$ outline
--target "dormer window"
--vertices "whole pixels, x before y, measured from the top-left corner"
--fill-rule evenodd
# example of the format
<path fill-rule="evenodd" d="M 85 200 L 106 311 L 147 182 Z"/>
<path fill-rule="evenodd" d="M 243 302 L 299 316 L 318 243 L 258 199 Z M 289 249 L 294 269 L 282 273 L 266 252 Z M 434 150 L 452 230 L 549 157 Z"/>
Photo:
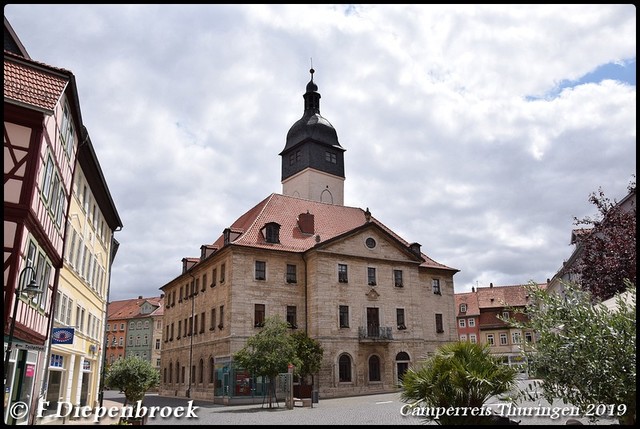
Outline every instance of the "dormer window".
<path fill-rule="evenodd" d="M 460 313 L 466 313 L 467 309 L 467 305 L 465 304 L 460 304 Z"/>
<path fill-rule="evenodd" d="M 271 223 L 266 224 L 262 231 L 264 235 L 266 242 L 271 243 L 280 243 L 279 239 L 279 235 L 280 225 L 274 222 L 269 222 Z"/>

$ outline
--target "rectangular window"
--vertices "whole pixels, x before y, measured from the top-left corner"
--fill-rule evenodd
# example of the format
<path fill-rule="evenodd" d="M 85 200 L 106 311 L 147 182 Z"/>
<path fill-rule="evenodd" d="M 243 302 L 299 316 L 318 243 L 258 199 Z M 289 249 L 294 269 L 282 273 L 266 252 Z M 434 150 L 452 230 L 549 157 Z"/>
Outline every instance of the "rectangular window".
<path fill-rule="evenodd" d="M 394 283 L 395 287 L 403 287 L 403 281 L 402 270 L 393 270 L 394 279 Z"/>
<path fill-rule="evenodd" d="M 199 332 L 202 333 L 206 332 L 205 331 L 205 312 L 203 312 L 201 313 L 200 324 L 200 328 Z"/>
<path fill-rule="evenodd" d="M 202 280 L 202 284 L 201 291 L 204 292 L 205 292 L 206 288 L 207 275 L 205 274 L 203 274 Z"/>
<path fill-rule="evenodd" d="M 459 340 L 461 341 L 465 341 L 467 340 L 467 336 L 466 334 L 462 334 L 459 336 Z"/>
<path fill-rule="evenodd" d="M 330 163 L 336 164 L 337 162 L 337 157 L 336 153 L 328 152 L 329 151 L 325 152 L 325 160 Z"/>
<path fill-rule="evenodd" d="M 296 329 L 297 327 L 297 310 L 296 306 L 287 306 L 286 320 L 290 328 Z"/>
<path fill-rule="evenodd" d="M 291 264 L 287 264 L 286 267 L 286 282 L 289 283 L 297 283 L 297 269 L 296 265 Z"/>
<path fill-rule="evenodd" d="M 530 332 L 525 332 L 525 340 L 527 343 L 531 343 L 533 340 L 532 333 Z"/>
<path fill-rule="evenodd" d="M 54 166 L 52 157 L 49 155 L 47 158 L 47 162 L 44 174 L 43 180 L 42 191 L 42 195 L 45 201 L 49 201 L 52 184 L 53 170 Z"/>
<path fill-rule="evenodd" d="M 215 287 L 216 286 L 217 278 L 217 270 L 215 267 L 212 272 L 212 279 L 211 288 Z"/>
<path fill-rule="evenodd" d="M 468 326 L 471 327 L 475 327 L 475 319 L 473 318 L 469 318 L 468 321 Z"/>
<path fill-rule="evenodd" d="M 370 267 L 368 267 L 367 270 L 368 285 L 373 286 L 377 285 L 376 280 L 376 268 Z"/>
<path fill-rule="evenodd" d="M 500 345 L 508 345 L 508 337 L 506 333 L 500 333 L 499 337 L 500 339 Z"/>
<path fill-rule="evenodd" d="M 494 346 L 495 345 L 494 334 L 487 334 L 487 342 L 490 346 Z"/>
<path fill-rule="evenodd" d="M 405 309 L 403 308 L 397 308 L 396 311 L 396 315 L 397 329 L 400 330 L 404 330 L 406 329 L 405 318 Z"/>
<path fill-rule="evenodd" d="M 155 342 L 155 350 L 160 350 L 160 339 L 156 339 Z"/>
<path fill-rule="evenodd" d="M 182 320 L 178 321 L 177 330 L 177 339 L 179 339 L 181 338 L 182 326 Z"/>
<path fill-rule="evenodd" d="M 223 264 L 221 264 L 220 275 L 220 283 L 224 283 L 225 279 L 225 270 L 226 266 L 223 262 Z"/>
<path fill-rule="evenodd" d="M 342 283 L 346 283 L 348 282 L 348 278 L 347 265 L 345 264 L 338 264 L 338 281 Z"/>
<path fill-rule="evenodd" d="M 460 313 L 466 313 L 467 309 L 467 305 L 463 303 L 464 304 L 460 304 Z"/>
<path fill-rule="evenodd" d="M 210 328 L 208 328 L 212 331 L 215 330 L 216 322 L 216 308 L 212 308 L 210 314 Z"/>
<path fill-rule="evenodd" d="M 441 294 L 440 283 L 439 279 L 432 279 L 432 289 L 434 294 L 442 295 Z"/>
<path fill-rule="evenodd" d="M 459 319 L 459 327 L 461 328 L 465 328 L 466 326 L 465 319 Z"/>
<path fill-rule="evenodd" d="M 345 305 L 340 305 L 339 308 L 339 320 L 340 328 L 349 328 L 349 307 Z"/>
<path fill-rule="evenodd" d="M 512 335 L 512 343 L 515 344 L 520 344 L 522 341 L 521 332 L 513 332 Z"/>
<path fill-rule="evenodd" d="M 258 280 L 265 280 L 266 278 L 266 262 L 262 261 L 256 261 L 255 264 L 255 279 Z"/>
<path fill-rule="evenodd" d="M 263 304 L 255 304 L 254 307 L 254 326 L 256 327 L 260 327 L 264 326 L 265 312 L 265 305 Z"/>
<path fill-rule="evenodd" d="M 505 319 L 509 319 L 509 312 L 507 311 L 503 311 L 502 313 L 502 317 Z"/>
<path fill-rule="evenodd" d="M 443 323 L 443 315 L 439 313 L 436 313 L 435 316 L 436 333 L 442 333 L 444 332 Z"/>
<path fill-rule="evenodd" d="M 477 338 L 476 334 L 469 334 L 469 341 L 474 344 L 477 343 Z"/>
<path fill-rule="evenodd" d="M 61 143 L 65 150 L 68 156 L 71 156 L 72 150 L 74 146 L 75 141 L 73 124 L 69 110 L 69 106 L 65 103 L 63 108 L 63 112 L 60 130 Z"/>
<path fill-rule="evenodd" d="M 219 312 L 220 322 L 218 325 L 219 330 L 220 329 L 223 329 L 224 325 L 224 305 L 221 305 L 220 308 Z"/>

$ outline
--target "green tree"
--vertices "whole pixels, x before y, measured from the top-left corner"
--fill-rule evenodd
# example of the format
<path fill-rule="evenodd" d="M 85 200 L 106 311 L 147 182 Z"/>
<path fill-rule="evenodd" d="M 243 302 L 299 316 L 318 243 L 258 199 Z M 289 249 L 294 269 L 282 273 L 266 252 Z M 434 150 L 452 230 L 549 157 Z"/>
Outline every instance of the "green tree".
<path fill-rule="evenodd" d="M 131 403 L 144 400 L 145 393 L 150 389 L 158 386 L 160 379 L 160 374 L 158 370 L 152 366 L 150 362 L 135 356 L 118 359 L 108 367 L 105 377 L 105 383 L 112 388 L 121 390 L 124 394 L 126 399 L 125 405 Z"/>
<path fill-rule="evenodd" d="M 549 402 L 557 398 L 580 408 L 583 413 L 600 403 L 614 408 L 612 412 L 618 417 L 621 424 L 635 424 L 636 414 L 636 333 L 635 286 L 626 280 L 625 293 L 616 297 L 616 305 L 611 309 L 602 304 L 593 304 L 590 293 L 581 289 L 579 285 L 564 283 L 564 295 L 547 292 L 530 283 L 527 287 L 531 302 L 527 309 L 529 320 L 524 322 L 512 321 L 515 326 L 536 331 L 536 341 L 524 351 L 531 373 L 542 379 L 542 396 Z"/>
<path fill-rule="evenodd" d="M 432 410 L 438 408 L 463 407 L 480 409 L 491 396 L 508 393 L 516 387 L 516 369 L 503 364 L 490 353 L 488 344 L 484 345 L 463 341 L 445 344 L 439 347 L 434 355 L 428 357 L 416 368 L 410 368 L 403 377 L 401 399 L 412 407 L 428 407 Z M 425 413 L 424 418 L 442 425 L 468 425 L 490 423 L 490 418 L 486 416 L 443 415 L 438 417 L 431 413 Z"/>
<path fill-rule="evenodd" d="M 310 375 L 312 378 L 312 386 L 314 383 L 314 374 L 318 373 L 320 369 L 324 350 L 320 343 L 308 336 L 306 332 L 302 331 L 298 331 L 290 335 L 294 338 L 296 354 L 301 361 L 301 365 L 298 369 L 298 372 L 301 378 L 301 384 L 306 384 L 306 377 Z"/>
<path fill-rule="evenodd" d="M 254 375 L 267 377 L 269 381 L 268 395 L 270 408 L 272 407 L 275 396 L 275 382 L 277 375 L 288 371 L 288 364 L 294 364 L 296 369 L 301 366 L 301 362 L 296 355 L 296 346 L 293 338 L 288 332 L 288 325 L 279 315 L 266 318 L 260 332 L 249 338 L 245 346 L 232 356 L 237 365 L 247 370 Z"/>

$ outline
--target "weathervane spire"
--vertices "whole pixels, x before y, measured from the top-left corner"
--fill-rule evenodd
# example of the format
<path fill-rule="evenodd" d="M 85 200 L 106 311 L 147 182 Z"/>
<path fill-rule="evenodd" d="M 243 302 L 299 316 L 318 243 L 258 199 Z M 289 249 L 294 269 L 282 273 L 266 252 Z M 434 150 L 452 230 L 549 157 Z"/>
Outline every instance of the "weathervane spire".
<path fill-rule="evenodd" d="M 310 59 L 310 63 L 311 67 L 310 70 L 311 78 L 311 82 L 313 82 L 313 75 L 315 71 L 313 68 L 312 56 Z"/>

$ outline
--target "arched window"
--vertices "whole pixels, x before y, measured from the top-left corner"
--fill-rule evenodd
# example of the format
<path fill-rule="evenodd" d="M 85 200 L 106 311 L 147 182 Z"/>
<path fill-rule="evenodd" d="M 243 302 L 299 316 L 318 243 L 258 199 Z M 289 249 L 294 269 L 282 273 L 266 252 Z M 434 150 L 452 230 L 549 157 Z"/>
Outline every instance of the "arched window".
<path fill-rule="evenodd" d="M 173 383 L 173 379 L 172 377 L 173 373 L 172 368 L 173 370 L 172 363 L 170 363 L 169 366 L 169 376 L 168 381 L 169 383 Z"/>
<path fill-rule="evenodd" d="M 200 359 L 199 364 L 199 383 L 203 383 L 204 369 L 204 363 L 203 359 Z"/>
<path fill-rule="evenodd" d="M 351 358 L 346 354 L 342 354 L 339 359 L 339 382 L 351 382 L 352 378 L 351 373 Z"/>
<path fill-rule="evenodd" d="M 209 368 L 210 366 L 209 375 L 209 383 L 214 383 L 214 360 L 212 356 L 209 360 Z"/>
<path fill-rule="evenodd" d="M 396 356 L 397 385 L 401 385 L 404 375 L 407 371 L 409 367 L 410 359 L 409 355 L 405 352 L 399 352 Z"/>
<path fill-rule="evenodd" d="M 396 361 L 410 361 L 410 359 L 409 355 L 405 352 L 399 352 L 396 356 Z"/>
<path fill-rule="evenodd" d="M 369 358 L 369 381 L 379 381 L 381 380 L 380 371 L 380 359 L 378 356 L 374 355 Z"/>

